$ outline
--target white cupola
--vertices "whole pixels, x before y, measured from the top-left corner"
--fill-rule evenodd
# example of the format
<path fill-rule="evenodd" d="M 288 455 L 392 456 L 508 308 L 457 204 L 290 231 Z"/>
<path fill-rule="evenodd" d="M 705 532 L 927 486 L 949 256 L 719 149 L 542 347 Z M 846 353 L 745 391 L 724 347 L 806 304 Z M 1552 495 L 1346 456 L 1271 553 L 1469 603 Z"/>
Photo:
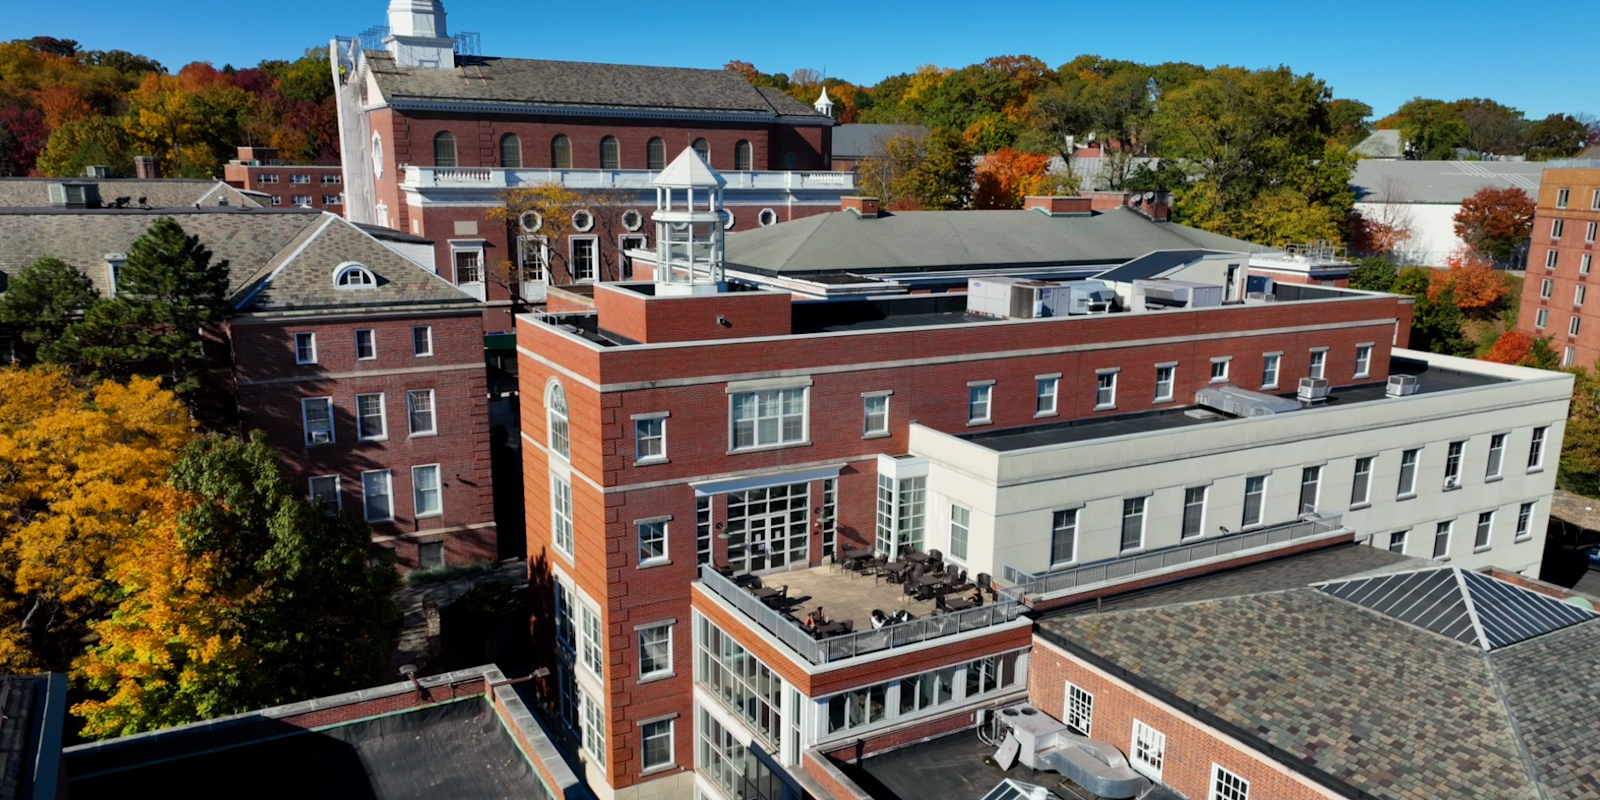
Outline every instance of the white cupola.
<path fill-rule="evenodd" d="M 454 68 L 454 42 L 447 33 L 446 13 L 440 0 L 391 0 L 388 11 L 390 34 L 385 40 L 385 44 L 394 57 L 399 66 L 411 68 Z"/>
<path fill-rule="evenodd" d="M 716 293 L 721 290 L 724 279 L 724 241 L 725 219 L 722 194 L 727 181 L 691 148 L 687 148 L 652 180 L 658 199 L 653 217 L 656 227 L 657 261 L 655 276 L 660 295 L 688 295 Z"/>
<path fill-rule="evenodd" d="M 834 104 L 828 94 L 825 85 L 821 94 L 814 104 L 814 108 L 820 113 L 832 117 Z"/>

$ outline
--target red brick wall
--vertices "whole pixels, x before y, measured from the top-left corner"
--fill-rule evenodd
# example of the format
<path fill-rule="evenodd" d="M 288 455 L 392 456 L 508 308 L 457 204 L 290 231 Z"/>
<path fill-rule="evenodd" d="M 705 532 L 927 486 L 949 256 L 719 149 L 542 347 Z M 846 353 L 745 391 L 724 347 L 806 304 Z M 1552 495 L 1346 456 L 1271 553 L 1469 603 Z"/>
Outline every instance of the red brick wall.
<path fill-rule="evenodd" d="M 1068 680 L 1094 696 L 1091 738 L 1113 744 L 1126 754 L 1130 752 L 1134 718 L 1166 735 L 1161 782 L 1189 798 L 1209 798 L 1213 764 L 1218 764 L 1250 782 L 1250 797 L 1290 800 L 1334 797 L 1330 792 L 1314 787 L 1276 763 L 1181 714 L 1104 675 L 1056 647 L 1036 637 L 1029 662 L 1029 697 L 1032 704 L 1058 719 L 1065 715 L 1065 685 Z"/>
<path fill-rule="evenodd" d="M 655 298 L 621 288 L 599 287 L 595 294 L 597 307 L 606 330 L 642 343 L 715 340 L 761 336 L 781 336 L 790 334 L 790 308 L 792 301 L 790 294 L 773 292 L 735 292 L 696 297 Z"/>
<path fill-rule="evenodd" d="M 1551 337 L 1550 345 L 1560 356 L 1568 346 L 1574 349 L 1573 365 L 1592 369 L 1600 355 L 1600 296 L 1593 287 L 1588 288 L 1585 302 L 1580 306 L 1574 303 L 1577 287 L 1590 285 L 1597 275 L 1593 261 L 1598 258 L 1596 243 L 1585 241 L 1589 222 L 1600 222 L 1600 211 L 1591 210 L 1593 193 L 1600 188 L 1600 169 L 1549 169 L 1543 176 L 1529 250 L 1518 329 L 1537 337 Z M 1569 189 L 1569 198 L 1566 209 L 1557 209 L 1557 192 L 1563 188 Z M 1569 336 L 1569 321 L 1574 315 L 1581 319 L 1578 336 Z M 1558 239 L 1552 236 L 1552 223 L 1558 219 L 1564 220 L 1564 232 Z M 1549 321 L 1542 329 L 1536 325 L 1539 309 L 1546 309 Z M 1541 285 L 1546 280 L 1552 281 L 1551 297 L 1541 298 Z M 1591 274 L 1580 272 L 1582 258 L 1586 255 L 1591 258 Z M 1553 269 L 1546 268 L 1548 253 L 1557 252 L 1557 266 Z"/>
<path fill-rule="evenodd" d="M 310 196 L 312 208 L 343 214 L 344 204 L 328 205 L 323 202 L 325 196 L 344 195 L 343 183 L 322 184 L 322 175 L 342 176 L 342 168 L 338 166 L 290 166 L 276 167 L 254 166 L 230 163 L 224 166 L 225 181 L 236 188 L 273 195 L 280 198 L 279 207 L 287 208 L 294 207 L 293 196 Z M 310 175 L 310 184 L 292 184 L 290 175 Z M 261 183 L 260 178 L 263 174 L 277 177 L 277 183 Z"/>
<path fill-rule="evenodd" d="M 445 541 L 447 564 L 494 559 L 496 551 L 489 459 L 489 431 L 480 321 L 475 313 L 390 319 L 354 320 L 236 320 L 231 329 L 241 417 L 246 429 L 261 429 L 283 458 L 291 481 L 304 490 L 311 475 L 339 474 L 344 509 L 362 514 L 361 472 L 377 469 L 391 469 L 395 521 L 372 523 L 377 542 L 396 551 L 403 567 L 416 565 L 418 544 Z M 418 519 L 413 516 L 411 466 L 440 464 L 443 515 Z M 331 396 L 334 402 L 335 443 L 307 446 L 301 412 L 301 398 Z M 355 422 L 356 394 L 384 393 L 387 440 L 358 442 Z M 435 391 L 437 436 L 409 436 L 405 391 L 428 388 Z M 316 333 L 318 365 L 295 364 L 294 333 Z M 362 328 L 375 330 L 378 358 L 374 361 L 355 360 L 354 330 Z M 433 328 L 433 357 L 414 357 L 411 337 L 414 324 Z M 415 537 L 415 532 L 477 525 L 485 527 Z"/>

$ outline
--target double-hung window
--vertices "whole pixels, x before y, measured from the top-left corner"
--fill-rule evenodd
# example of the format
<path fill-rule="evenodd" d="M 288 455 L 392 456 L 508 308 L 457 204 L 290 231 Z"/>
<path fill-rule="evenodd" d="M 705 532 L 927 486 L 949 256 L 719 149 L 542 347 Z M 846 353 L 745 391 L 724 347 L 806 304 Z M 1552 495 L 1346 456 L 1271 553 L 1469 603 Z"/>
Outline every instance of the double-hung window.
<path fill-rule="evenodd" d="M 1596 241 L 1597 233 L 1600 233 L 1600 222 L 1591 221 L 1587 223 L 1585 237 L 1585 243 L 1592 243 Z"/>
<path fill-rule="evenodd" d="M 1556 219 L 1552 221 L 1551 230 L 1551 239 L 1560 239 L 1564 232 L 1564 219 Z"/>
<path fill-rule="evenodd" d="M 1076 534 L 1078 509 L 1054 511 L 1052 523 L 1050 563 L 1052 567 L 1072 563 L 1075 559 Z"/>
<path fill-rule="evenodd" d="M 560 477 L 552 477 L 551 483 L 552 531 L 553 543 L 556 549 L 571 558 L 573 554 L 573 502 L 571 485 L 569 481 Z"/>
<path fill-rule="evenodd" d="M 1211 370 L 1210 383 L 1225 383 L 1229 378 L 1229 366 L 1231 361 L 1231 357 L 1216 357 L 1211 359 Z"/>
<path fill-rule="evenodd" d="M 1353 509 L 1367 506 L 1369 502 L 1371 475 L 1375 457 L 1363 457 L 1356 459 L 1353 477 L 1351 499 L 1350 505 Z"/>
<path fill-rule="evenodd" d="M 1117 370 L 1112 369 L 1098 371 L 1097 376 L 1095 406 L 1096 410 L 1116 408 L 1116 392 Z"/>
<path fill-rule="evenodd" d="M 1264 492 L 1267 475 L 1246 477 L 1241 527 L 1248 527 L 1260 525 L 1263 517 Z"/>
<path fill-rule="evenodd" d="M 1278 378 L 1281 359 L 1281 353 L 1268 353 L 1263 355 L 1263 366 L 1262 389 L 1278 389 Z"/>
<path fill-rule="evenodd" d="M 968 404 L 968 425 L 988 424 L 992 418 L 992 403 L 993 381 L 972 382 L 968 386 L 969 393 Z"/>
<path fill-rule="evenodd" d="M 1403 498 L 1415 495 L 1415 482 L 1418 459 L 1420 450 L 1416 449 L 1402 451 L 1400 469 L 1397 487 L 1397 497 Z"/>
<path fill-rule="evenodd" d="M 949 554 L 952 558 L 964 561 L 968 558 L 968 552 L 970 532 L 970 509 L 957 505 L 951 505 L 949 537 Z"/>
<path fill-rule="evenodd" d="M 1531 539 L 1531 522 L 1535 504 L 1531 502 L 1520 504 L 1514 541 L 1519 543 Z"/>
<path fill-rule="evenodd" d="M 1553 294 L 1553 280 L 1548 278 L 1542 280 L 1539 293 L 1540 299 L 1550 299 Z"/>
<path fill-rule="evenodd" d="M 1570 192 L 1570 188 L 1560 188 L 1557 190 L 1556 209 L 1567 209 L 1569 202 Z"/>
<path fill-rule="evenodd" d="M 1310 362 L 1308 374 L 1310 378 L 1325 378 L 1326 349 L 1311 350 L 1310 357 Z"/>
<path fill-rule="evenodd" d="M 437 433 L 434 400 L 434 390 L 430 389 L 407 390 L 407 411 L 409 427 L 411 436 L 431 435 Z"/>
<path fill-rule="evenodd" d="M 1204 486 L 1186 488 L 1182 520 L 1181 538 L 1186 539 L 1197 537 L 1203 534 L 1203 520 L 1205 503 L 1208 487 Z"/>
<path fill-rule="evenodd" d="M 386 419 L 384 397 L 382 393 L 356 395 L 358 438 L 362 440 L 381 440 L 386 438 Z"/>
<path fill-rule="evenodd" d="M 605 716 L 603 704 L 595 700 L 586 692 L 579 692 L 583 705 L 582 728 L 582 748 L 595 760 L 597 765 L 604 769 L 606 762 L 606 737 Z"/>
<path fill-rule="evenodd" d="M 890 395 L 886 393 L 869 393 L 863 397 L 863 436 L 874 436 L 887 435 L 889 431 L 889 415 Z"/>
<path fill-rule="evenodd" d="M 439 464 L 412 467 L 412 472 L 415 514 L 417 518 L 442 515 L 442 494 Z"/>
<path fill-rule="evenodd" d="M 637 523 L 639 567 L 668 563 L 668 520 L 662 519 L 641 520 Z"/>
<path fill-rule="evenodd" d="M 1213 764 L 1212 783 L 1211 790 L 1208 800 L 1249 800 L 1249 782 L 1238 775 L 1218 765 Z"/>
<path fill-rule="evenodd" d="M 1389 534 L 1388 550 L 1393 553 L 1404 554 L 1407 535 L 1405 531 L 1400 531 Z"/>
<path fill-rule="evenodd" d="M 1123 552 L 1140 549 L 1143 545 L 1146 506 L 1148 497 L 1124 498 L 1120 547 Z"/>
<path fill-rule="evenodd" d="M 1501 475 L 1504 450 L 1506 434 L 1493 434 L 1490 440 L 1485 479 L 1498 479 Z"/>
<path fill-rule="evenodd" d="M 1369 344 L 1357 345 L 1356 352 L 1354 377 L 1359 378 L 1365 378 L 1369 376 L 1370 372 L 1370 364 L 1373 345 Z"/>
<path fill-rule="evenodd" d="M 1581 322 L 1581 318 L 1576 315 L 1569 318 L 1569 337 L 1576 337 L 1579 333 Z"/>
<path fill-rule="evenodd" d="M 1432 554 L 1433 559 L 1442 559 L 1448 557 L 1449 553 L 1450 538 L 1454 521 L 1437 522 Z"/>
<path fill-rule="evenodd" d="M 1174 394 L 1175 370 L 1176 366 L 1172 364 L 1163 364 L 1156 367 L 1154 402 L 1167 402 L 1173 400 Z"/>
<path fill-rule="evenodd" d="M 333 422 L 332 399 L 328 397 L 302 398 L 302 407 L 303 425 L 306 445 L 326 444 L 335 442 Z"/>
<path fill-rule="evenodd" d="M 579 602 L 580 620 L 579 632 L 581 660 L 584 666 L 595 676 L 603 678 L 604 650 L 600 613 L 585 602 Z"/>
<path fill-rule="evenodd" d="M 342 502 L 338 475 L 324 475 L 309 478 L 309 498 L 330 510 L 339 510 L 342 506 Z"/>
<path fill-rule="evenodd" d="M 355 331 L 356 360 L 376 360 L 375 333 L 374 329 L 359 329 Z"/>
<path fill-rule="evenodd" d="M 1474 547 L 1475 551 L 1489 550 L 1491 543 L 1491 536 L 1494 514 L 1493 510 L 1479 513 L 1475 532 Z"/>
<path fill-rule="evenodd" d="M 637 628 L 639 643 L 640 677 L 646 679 L 666 676 L 673 673 L 672 652 L 672 624 L 666 623 Z"/>
<path fill-rule="evenodd" d="M 1554 270 L 1557 268 L 1559 260 L 1559 251 L 1552 248 L 1547 253 L 1545 268 L 1548 270 Z"/>
<path fill-rule="evenodd" d="M 1536 310 L 1535 321 L 1535 328 L 1542 329 L 1548 326 L 1548 309 L 1544 308 L 1540 308 Z"/>
<path fill-rule="evenodd" d="M 1576 306 L 1582 306 L 1586 299 L 1586 294 L 1587 286 L 1583 284 L 1579 284 L 1575 287 L 1573 304 Z"/>
<path fill-rule="evenodd" d="M 1448 490 L 1458 488 L 1460 484 L 1460 470 L 1465 441 L 1455 441 L 1448 444 L 1444 476 L 1444 488 Z"/>
<path fill-rule="evenodd" d="M 635 418 L 636 463 L 649 463 L 665 461 L 667 458 L 665 440 L 665 428 L 667 421 L 666 415 L 644 415 Z"/>
<path fill-rule="evenodd" d="M 1544 445 L 1548 427 L 1538 427 L 1533 430 L 1530 443 L 1530 449 L 1527 464 L 1528 471 L 1534 471 L 1542 468 L 1543 464 Z"/>
<path fill-rule="evenodd" d="M 582 283 L 594 281 L 596 272 L 596 247 L 597 241 L 594 237 L 571 238 L 571 263 L 574 282 Z"/>
<path fill-rule="evenodd" d="M 433 344 L 431 326 L 424 325 L 412 327 L 414 357 L 431 357 L 433 353 Z"/>
<path fill-rule="evenodd" d="M 731 395 L 731 420 L 733 449 L 741 449 L 804 443 L 807 433 L 807 391 L 804 387 L 735 393 Z"/>
<path fill-rule="evenodd" d="M 674 719 L 666 719 L 641 723 L 641 733 L 643 772 L 648 772 L 669 767 L 674 764 L 673 729 Z"/>
<path fill-rule="evenodd" d="M 315 332 L 299 332 L 294 334 L 296 363 L 304 365 L 317 363 Z"/>
<path fill-rule="evenodd" d="M 563 387 L 558 383 L 552 383 L 547 390 L 546 402 L 549 445 L 551 452 L 565 459 L 570 459 L 570 424 L 567 401 Z"/>
<path fill-rule="evenodd" d="M 1319 497 L 1321 465 L 1302 468 L 1302 481 L 1300 491 L 1298 514 L 1315 513 Z"/>
<path fill-rule="evenodd" d="M 1055 375 L 1036 376 L 1036 406 L 1035 417 L 1054 416 L 1057 412 L 1057 401 L 1059 382 L 1059 376 Z"/>
<path fill-rule="evenodd" d="M 369 522 L 386 522 L 393 520 L 392 484 L 390 469 L 362 472 L 364 512 L 365 520 Z"/>

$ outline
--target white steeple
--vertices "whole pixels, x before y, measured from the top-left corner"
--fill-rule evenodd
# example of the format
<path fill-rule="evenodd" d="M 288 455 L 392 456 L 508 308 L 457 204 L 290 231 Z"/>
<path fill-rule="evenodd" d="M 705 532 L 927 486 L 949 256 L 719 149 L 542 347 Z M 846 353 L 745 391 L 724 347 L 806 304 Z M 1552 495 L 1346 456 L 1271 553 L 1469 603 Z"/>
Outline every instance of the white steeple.
<path fill-rule="evenodd" d="M 655 278 L 660 295 L 688 295 L 714 293 L 720 290 L 724 277 L 724 227 L 723 190 L 727 181 L 691 148 L 686 149 L 653 179 L 657 194 L 657 207 L 653 217 L 656 227 L 657 261 Z"/>
<path fill-rule="evenodd" d="M 385 43 L 399 65 L 404 67 L 427 68 L 454 68 L 454 43 L 447 32 L 445 11 L 441 0 L 391 0 L 388 11 L 390 34 Z"/>
<path fill-rule="evenodd" d="M 814 103 L 814 107 L 818 112 L 831 117 L 834 105 L 828 94 L 824 85 L 821 95 Z"/>

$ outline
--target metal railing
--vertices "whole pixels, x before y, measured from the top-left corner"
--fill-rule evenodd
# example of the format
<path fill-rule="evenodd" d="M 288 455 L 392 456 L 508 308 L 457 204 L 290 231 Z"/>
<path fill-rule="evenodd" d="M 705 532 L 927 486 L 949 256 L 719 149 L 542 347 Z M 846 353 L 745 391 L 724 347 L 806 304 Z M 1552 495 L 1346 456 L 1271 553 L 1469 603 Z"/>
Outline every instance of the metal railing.
<path fill-rule="evenodd" d="M 1132 579 L 1150 573 L 1207 559 L 1284 544 L 1341 530 L 1341 515 L 1331 515 L 1312 520 L 1297 521 L 1153 551 L 1137 555 L 1043 573 L 1028 573 L 1007 565 L 1001 576 L 1015 590 L 1026 596 L 1044 596 L 1086 587 Z"/>
<path fill-rule="evenodd" d="M 420 188 L 435 187 L 500 188 L 554 184 L 576 189 L 614 189 L 645 192 L 654 189 L 652 181 L 658 172 L 650 170 L 554 169 L 528 169 L 453 167 L 433 167 L 406 165 L 403 185 Z M 727 190 L 824 190 L 832 192 L 854 192 L 856 175 L 850 172 L 752 171 L 722 171 Z"/>
<path fill-rule="evenodd" d="M 767 606 L 729 578 L 717 572 L 708 564 L 700 568 L 700 582 L 809 662 L 819 665 L 867 654 L 906 646 L 953 634 L 985 628 L 1015 620 L 1023 607 L 1016 596 L 1003 592 L 989 605 L 917 619 L 884 627 L 817 639 L 786 615 Z"/>

